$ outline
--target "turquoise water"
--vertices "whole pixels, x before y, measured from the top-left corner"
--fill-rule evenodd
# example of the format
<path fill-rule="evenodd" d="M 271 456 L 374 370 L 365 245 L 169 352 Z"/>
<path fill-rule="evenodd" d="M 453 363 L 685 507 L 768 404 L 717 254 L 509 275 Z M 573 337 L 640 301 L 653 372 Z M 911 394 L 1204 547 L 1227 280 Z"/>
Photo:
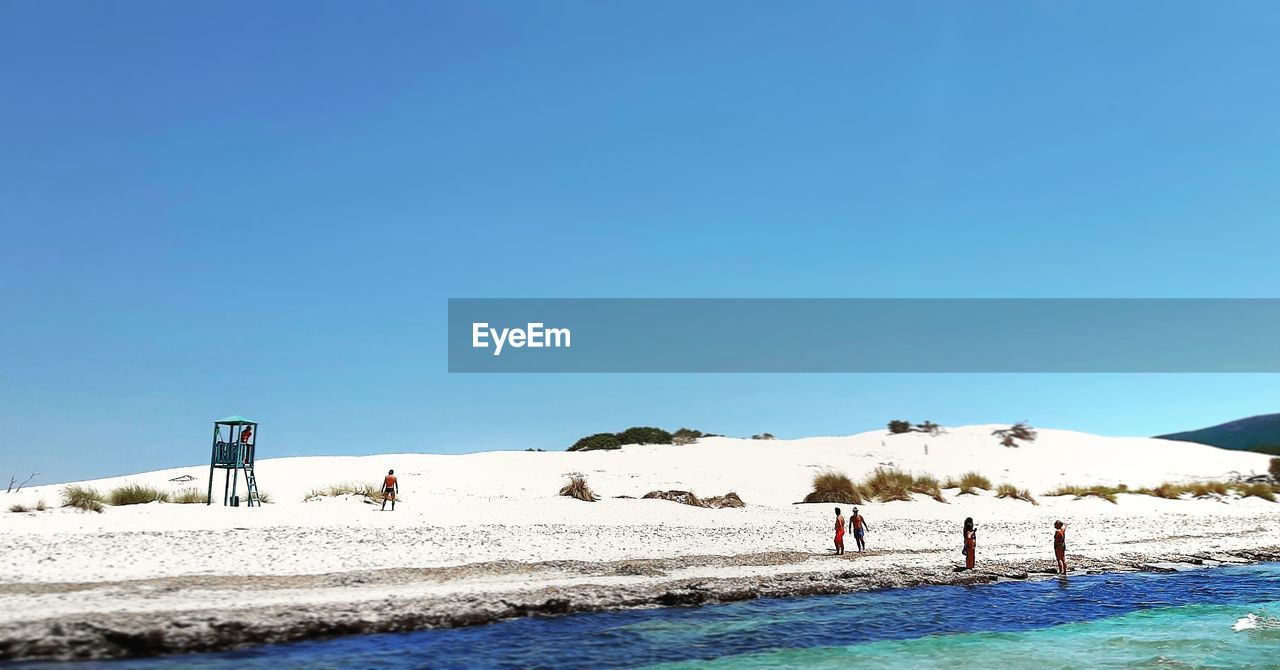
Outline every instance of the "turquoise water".
<path fill-rule="evenodd" d="M 268 647 L 233 653 L 76 665 L 107 670 L 177 668 L 213 669 L 232 668 L 650 668 L 677 669 L 776 668 L 953 668 L 959 663 L 978 668 L 1280 668 L 1280 629 L 1233 630 L 1233 624 L 1250 614 L 1280 614 L 1280 563 L 1196 570 L 1173 574 L 1084 575 L 1035 581 L 893 590 L 837 596 L 763 600 L 697 608 L 617 612 L 516 620 L 472 628 L 357 637 Z"/>

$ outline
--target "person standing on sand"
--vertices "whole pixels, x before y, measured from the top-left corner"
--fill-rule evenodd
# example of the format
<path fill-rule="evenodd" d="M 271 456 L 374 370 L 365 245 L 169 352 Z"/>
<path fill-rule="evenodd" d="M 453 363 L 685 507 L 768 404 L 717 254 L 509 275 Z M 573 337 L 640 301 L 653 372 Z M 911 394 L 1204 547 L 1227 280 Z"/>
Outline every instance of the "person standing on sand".
<path fill-rule="evenodd" d="M 973 517 L 965 518 L 963 530 L 963 551 L 966 557 L 966 569 L 974 570 L 975 564 L 976 542 L 976 527 L 972 518 Z"/>
<path fill-rule="evenodd" d="M 865 551 L 865 545 L 864 536 L 869 527 L 856 506 L 852 511 L 849 520 L 849 531 L 854 535 L 857 545 L 859 554 Z"/>
<path fill-rule="evenodd" d="M 1058 572 L 1064 576 L 1067 572 L 1067 568 L 1065 558 L 1065 539 L 1066 525 L 1060 520 L 1054 522 L 1055 529 L 1054 536 L 1054 549 L 1057 565 Z"/>
<path fill-rule="evenodd" d="M 845 519 L 841 513 L 841 509 L 837 507 L 835 510 L 836 517 L 835 528 L 835 540 L 836 554 L 840 555 L 844 554 L 844 544 L 843 539 L 845 532 Z"/>
<path fill-rule="evenodd" d="M 398 481 L 392 468 L 384 478 L 383 487 L 383 493 L 384 497 L 382 503 L 382 511 L 385 511 L 388 498 L 392 504 L 392 511 L 395 511 L 395 505 L 398 492 Z"/>

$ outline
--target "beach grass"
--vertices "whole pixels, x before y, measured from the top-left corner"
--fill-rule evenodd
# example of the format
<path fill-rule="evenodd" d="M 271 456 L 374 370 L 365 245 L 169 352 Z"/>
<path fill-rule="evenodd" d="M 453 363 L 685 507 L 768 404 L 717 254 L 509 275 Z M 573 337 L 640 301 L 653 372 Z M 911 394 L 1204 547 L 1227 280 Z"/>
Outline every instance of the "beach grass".
<path fill-rule="evenodd" d="M 64 507 L 70 507 L 82 510 L 102 513 L 105 508 L 106 500 L 98 490 L 92 487 L 79 485 L 69 485 L 62 490 L 62 503 Z"/>
<path fill-rule="evenodd" d="M 153 487 L 132 483 L 115 488 L 108 492 L 106 500 L 111 506 L 120 506 L 158 502 L 169 502 L 170 498 L 169 494 Z"/>
<path fill-rule="evenodd" d="M 1039 505 L 1028 489 L 1019 489 L 1011 484 L 1005 483 L 998 486 L 996 490 L 997 498 L 1009 498 L 1026 501 L 1034 505 Z"/>
<path fill-rule="evenodd" d="M 1272 485 L 1264 483 L 1245 483 L 1233 485 L 1234 490 L 1241 498 L 1252 497 L 1257 497 L 1272 502 L 1277 502 L 1276 490 Z"/>
<path fill-rule="evenodd" d="M 1066 485 L 1043 494 L 1047 496 L 1060 496 L 1069 495 L 1073 496 L 1078 500 L 1087 497 L 1098 497 L 1114 504 L 1118 503 L 1117 494 L 1127 491 L 1118 487 L 1111 487 L 1100 485 L 1086 486 Z"/>
<path fill-rule="evenodd" d="M 378 504 L 384 501 L 385 496 L 381 490 L 372 483 L 350 482 L 344 482 L 321 488 L 313 489 L 306 494 L 303 499 L 304 502 L 315 500 L 324 497 L 352 496 L 365 498 L 367 502 Z"/>
<path fill-rule="evenodd" d="M 199 490 L 195 488 L 185 488 L 170 496 L 169 502 L 180 504 L 202 504 L 207 502 L 207 492 Z"/>
<path fill-rule="evenodd" d="M 931 475 L 923 474 L 925 475 L 914 475 L 911 490 L 916 493 L 920 493 L 928 496 L 939 502 L 946 502 L 940 482 L 936 478 Z"/>
<path fill-rule="evenodd" d="M 862 483 L 858 489 L 868 498 L 873 498 L 881 502 L 902 501 L 911 501 L 911 493 L 921 493 L 941 502 L 945 502 L 938 480 L 930 475 L 915 475 L 890 467 L 881 466 L 876 468 Z"/>
<path fill-rule="evenodd" d="M 988 490 L 992 489 L 992 483 L 988 478 L 976 472 L 971 471 L 965 473 L 958 478 L 949 478 L 942 484 L 942 488 L 958 488 L 961 495 L 976 495 L 978 489 L 984 490 Z"/>
<path fill-rule="evenodd" d="M 595 502 L 599 500 L 598 496 L 593 492 L 587 483 L 585 476 L 580 473 L 570 473 L 566 475 L 570 481 L 563 487 L 559 490 L 559 495 L 573 498 L 589 502 Z"/>
<path fill-rule="evenodd" d="M 20 504 L 15 504 L 9 507 L 9 511 L 12 513 L 25 513 L 31 511 L 31 509 Z"/>
<path fill-rule="evenodd" d="M 1169 499 L 1181 499 L 1187 496 L 1203 499 L 1227 497 L 1233 493 L 1241 498 L 1256 497 L 1273 502 L 1277 501 L 1277 486 L 1262 482 L 1249 483 L 1213 481 L 1179 483 L 1166 482 L 1152 488 L 1145 488 L 1132 491 L 1135 493 Z"/>
<path fill-rule="evenodd" d="M 803 503 L 831 503 L 862 504 L 866 498 L 863 492 L 845 473 L 833 470 L 825 470 L 815 474 L 813 478 L 813 491 L 803 499 Z"/>

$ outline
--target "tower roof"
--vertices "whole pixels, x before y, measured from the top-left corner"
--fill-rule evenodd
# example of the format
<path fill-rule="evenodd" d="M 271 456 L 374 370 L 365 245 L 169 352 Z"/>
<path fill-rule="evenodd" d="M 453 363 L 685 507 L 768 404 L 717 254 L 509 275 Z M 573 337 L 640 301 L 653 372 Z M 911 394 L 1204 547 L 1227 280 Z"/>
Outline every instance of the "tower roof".
<path fill-rule="evenodd" d="M 215 421 L 215 424 L 224 425 L 258 425 L 257 422 L 238 415 L 232 415 Z"/>

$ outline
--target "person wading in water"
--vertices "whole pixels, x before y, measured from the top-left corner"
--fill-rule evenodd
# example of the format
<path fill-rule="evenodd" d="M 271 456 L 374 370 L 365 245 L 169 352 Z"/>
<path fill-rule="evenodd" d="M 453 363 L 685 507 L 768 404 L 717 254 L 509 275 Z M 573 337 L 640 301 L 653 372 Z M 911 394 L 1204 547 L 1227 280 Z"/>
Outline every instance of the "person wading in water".
<path fill-rule="evenodd" d="M 976 541 L 976 527 L 972 518 L 970 517 L 964 521 L 963 536 L 964 543 L 962 548 L 966 558 L 966 568 L 972 570 L 975 565 Z"/>
<path fill-rule="evenodd" d="M 840 555 L 844 554 L 844 542 L 843 540 L 845 532 L 845 519 L 841 513 L 841 509 L 837 507 L 835 510 L 836 517 L 835 528 L 835 537 L 834 541 L 836 549 L 836 554 Z"/>
<path fill-rule="evenodd" d="M 388 471 L 383 483 L 383 492 L 382 511 L 385 511 L 387 501 L 391 500 L 391 510 L 395 511 L 395 505 L 398 494 L 398 482 L 393 469 Z"/>
<path fill-rule="evenodd" d="M 1067 568 L 1065 558 L 1065 539 L 1066 525 L 1060 520 L 1054 522 L 1055 529 L 1054 536 L 1054 549 L 1057 565 L 1058 572 L 1063 575 L 1067 574 Z"/>
<path fill-rule="evenodd" d="M 865 545 L 864 536 L 869 527 L 856 506 L 852 511 L 849 520 L 849 530 L 854 536 L 860 553 L 865 551 Z"/>

